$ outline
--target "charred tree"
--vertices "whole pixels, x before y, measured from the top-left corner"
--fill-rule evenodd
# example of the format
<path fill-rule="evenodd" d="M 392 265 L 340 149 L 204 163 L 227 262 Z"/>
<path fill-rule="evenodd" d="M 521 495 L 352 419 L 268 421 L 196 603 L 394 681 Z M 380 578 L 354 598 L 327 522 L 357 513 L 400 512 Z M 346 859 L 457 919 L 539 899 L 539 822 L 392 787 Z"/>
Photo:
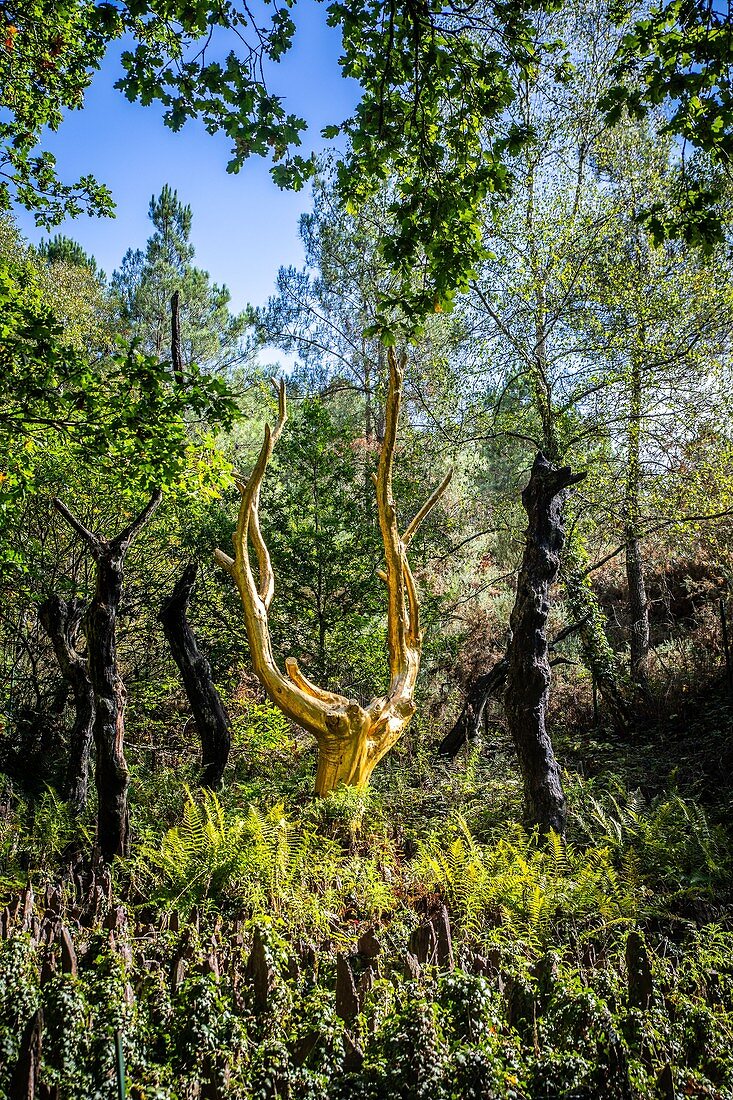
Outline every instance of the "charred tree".
<path fill-rule="evenodd" d="M 481 723 L 484 716 L 486 707 L 492 698 L 500 696 L 505 688 L 508 669 L 508 660 L 505 656 L 496 662 L 488 672 L 476 678 L 469 686 L 463 707 L 453 727 L 439 744 L 436 751 L 438 755 L 453 759 L 465 743 L 475 740 L 479 737 Z M 583 630 L 586 624 L 585 619 L 565 626 L 548 645 L 549 652 L 554 651 L 566 638 Z M 555 657 L 550 662 L 550 667 L 563 663 L 573 663 L 562 657 Z"/>
<path fill-rule="evenodd" d="M 180 312 L 180 293 L 177 289 L 172 296 L 170 304 L 171 310 L 171 357 L 174 379 L 177 384 L 182 385 L 184 380 L 182 355 Z"/>
<path fill-rule="evenodd" d="M 473 741 L 478 738 L 485 710 L 491 698 L 499 696 L 505 686 L 508 669 L 507 657 L 503 657 L 495 663 L 488 672 L 476 678 L 470 685 L 461 711 L 454 725 L 439 744 L 437 751 L 438 755 L 453 759 L 465 743 Z"/>
<path fill-rule="evenodd" d="M 116 649 L 116 620 L 123 588 L 125 556 L 134 537 L 148 521 L 162 499 L 161 490 L 155 490 L 146 506 L 126 528 L 110 540 L 89 531 L 60 500 L 54 498 L 54 505 L 67 522 L 88 545 L 96 564 L 95 592 L 83 621 L 87 644 L 89 677 L 94 691 L 95 715 L 93 730 L 96 758 L 95 780 L 98 797 L 97 826 L 97 843 L 103 859 L 110 861 L 116 856 L 126 856 L 129 850 L 129 827 L 127 794 L 129 775 L 124 754 L 124 725 L 125 689 L 118 671 Z"/>
<path fill-rule="evenodd" d="M 528 820 L 545 832 L 552 829 L 562 834 L 565 828 L 566 810 L 559 769 L 545 723 L 551 672 L 546 628 L 549 610 L 549 590 L 558 573 L 564 536 L 562 517 L 563 496 L 566 489 L 584 478 L 583 474 L 573 474 L 569 467 L 556 467 L 539 451 L 533 465 L 530 480 L 521 497 L 528 519 L 525 548 L 518 578 L 516 598 L 510 619 L 511 637 L 508 649 L 508 666 L 504 702 L 508 725 L 518 756 L 524 784 L 525 806 Z"/>
<path fill-rule="evenodd" d="M 89 763 L 95 714 L 95 696 L 90 678 L 87 659 L 80 653 L 77 646 L 82 625 L 83 607 L 77 599 L 64 600 L 57 594 L 53 594 L 39 606 L 39 617 L 53 647 L 61 673 L 73 696 L 75 711 L 75 717 L 69 737 L 69 752 L 65 781 L 65 795 L 74 812 L 81 812 L 87 803 Z"/>
<path fill-rule="evenodd" d="M 213 682 L 209 663 L 200 650 L 187 616 L 188 607 L 195 585 L 197 566 L 194 561 L 185 567 L 170 596 L 164 601 L 158 616 L 175 661 L 179 669 L 200 737 L 202 753 L 202 785 L 214 789 L 220 785 L 228 759 L 231 743 L 231 723 L 229 715 Z"/>

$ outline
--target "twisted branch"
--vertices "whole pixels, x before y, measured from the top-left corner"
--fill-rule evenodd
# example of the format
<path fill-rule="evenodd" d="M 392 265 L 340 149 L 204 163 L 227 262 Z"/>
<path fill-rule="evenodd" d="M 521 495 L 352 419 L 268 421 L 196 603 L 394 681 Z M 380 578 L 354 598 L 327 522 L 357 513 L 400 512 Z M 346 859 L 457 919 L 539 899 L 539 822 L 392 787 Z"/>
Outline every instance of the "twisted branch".
<path fill-rule="evenodd" d="M 414 710 L 413 693 L 419 667 L 421 639 L 418 598 L 414 578 L 406 556 L 406 546 L 447 487 L 451 474 L 447 476 L 410 523 L 404 536 L 400 537 L 393 493 L 393 472 L 406 357 L 388 349 L 389 380 L 385 434 L 375 482 L 378 513 L 387 567 L 381 574 L 388 588 L 388 645 L 391 683 L 387 696 L 374 698 L 366 709 L 337 693 L 318 687 L 301 672 L 295 659 L 286 659 L 286 675 L 277 666 L 272 651 L 267 613 L 274 593 L 274 578 L 270 555 L 261 531 L 259 515 L 260 494 L 264 474 L 288 416 L 284 383 L 278 385 L 278 419 L 273 430 L 267 425 L 259 456 L 249 477 L 236 476 L 241 498 L 237 526 L 233 537 L 234 558 L 215 550 L 216 560 L 231 574 L 240 592 L 254 669 L 270 697 L 285 714 L 314 735 L 320 748 L 316 791 L 323 794 L 340 782 L 356 785 L 365 784 L 375 763 L 398 740 Z M 256 584 L 248 549 L 251 542 L 257 557 L 259 579 Z"/>

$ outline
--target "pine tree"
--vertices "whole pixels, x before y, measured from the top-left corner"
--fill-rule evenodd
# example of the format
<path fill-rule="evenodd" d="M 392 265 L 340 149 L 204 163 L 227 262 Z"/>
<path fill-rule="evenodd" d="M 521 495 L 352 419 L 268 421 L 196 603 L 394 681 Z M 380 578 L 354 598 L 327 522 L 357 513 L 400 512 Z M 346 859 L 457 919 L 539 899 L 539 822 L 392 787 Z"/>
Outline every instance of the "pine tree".
<path fill-rule="evenodd" d="M 144 250 L 129 249 L 123 259 L 120 269 L 113 274 L 112 288 L 123 322 L 130 336 L 137 338 L 145 352 L 164 359 L 168 354 L 170 343 L 170 302 L 175 291 L 179 291 L 181 307 L 181 345 L 184 364 L 222 366 L 230 364 L 241 357 L 241 338 L 247 323 L 247 312 L 235 315 L 229 311 L 230 294 L 227 288 L 212 283 L 208 273 L 192 264 L 195 251 L 190 239 L 192 220 L 192 208 L 181 202 L 176 191 L 166 184 L 157 198 L 152 196 L 148 214 L 155 229 Z"/>

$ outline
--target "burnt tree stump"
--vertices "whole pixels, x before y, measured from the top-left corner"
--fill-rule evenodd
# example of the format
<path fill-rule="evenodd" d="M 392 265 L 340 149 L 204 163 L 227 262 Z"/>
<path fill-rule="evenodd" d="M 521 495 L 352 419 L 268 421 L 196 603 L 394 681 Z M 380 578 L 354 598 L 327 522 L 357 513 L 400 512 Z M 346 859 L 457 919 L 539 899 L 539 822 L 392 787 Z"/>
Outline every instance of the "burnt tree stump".
<path fill-rule="evenodd" d="M 187 616 L 188 607 L 195 585 L 197 565 L 191 561 L 184 569 L 171 594 L 163 603 L 158 616 L 173 657 L 179 669 L 201 741 L 202 759 L 201 785 L 214 789 L 220 785 L 228 760 L 231 744 L 231 723 L 229 715 L 213 682 L 210 665 L 200 650 Z"/>
<path fill-rule="evenodd" d="M 95 779 L 98 797 L 97 826 L 97 843 L 103 859 L 110 861 L 116 856 L 127 856 L 129 849 L 129 819 L 127 797 L 129 775 L 124 754 L 124 713 L 126 693 L 117 665 L 116 638 L 116 622 L 123 589 L 125 556 L 134 537 L 149 520 L 162 499 L 162 493 L 156 488 L 147 504 L 131 523 L 112 539 L 90 532 L 58 498 L 53 499 L 55 507 L 67 522 L 88 545 L 96 565 L 95 591 L 83 621 L 87 642 L 89 676 L 94 692 L 95 714 L 93 732 L 96 755 Z"/>
<path fill-rule="evenodd" d="M 649 1008 L 654 992 L 653 979 L 649 957 L 643 937 L 637 930 L 632 929 L 628 934 L 625 953 L 627 969 L 628 995 L 629 1005 L 645 1011 Z"/>
<path fill-rule="evenodd" d="M 453 760 L 465 743 L 474 741 L 478 738 L 485 709 L 492 697 L 499 695 L 505 686 L 508 669 L 508 661 L 504 656 L 486 673 L 476 678 L 470 685 L 461 711 L 454 725 L 439 744 L 437 751 L 439 755 Z"/>
<path fill-rule="evenodd" d="M 9 1100 L 35 1100 L 39 1094 L 39 1079 L 41 1064 L 43 1021 L 43 1014 L 40 1007 L 28 1021 L 21 1038 L 19 1057 L 10 1079 L 8 1096 Z"/>

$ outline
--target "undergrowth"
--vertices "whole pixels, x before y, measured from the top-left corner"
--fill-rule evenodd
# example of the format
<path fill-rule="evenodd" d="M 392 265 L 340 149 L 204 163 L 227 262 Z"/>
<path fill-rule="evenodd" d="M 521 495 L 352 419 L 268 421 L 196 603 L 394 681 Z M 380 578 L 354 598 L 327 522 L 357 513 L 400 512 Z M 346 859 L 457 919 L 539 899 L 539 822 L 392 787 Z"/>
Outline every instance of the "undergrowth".
<path fill-rule="evenodd" d="M 78 955 L 76 974 L 46 963 L 49 949 L 16 932 L 0 945 L 0 1100 L 8 1097 L 8 1071 L 29 1020 L 40 1007 L 44 1017 L 44 1081 L 63 1100 L 114 1100 L 113 1039 L 122 1033 L 132 1100 L 191 1100 L 203 1096 L 303 1100 L 543 1100 L 634 1100 L 676 1093 L 720 1100 L 733 1095 L 733 933 L 730 929 L 731 846 L 721 818 L 689 793 L 645 789 L 627 779 L 635 770 L 564 776 L 570 811 L 567 839 L 541 838 L 519 825 L 521 792 L 504 747 L 493 744 L 490 756 L 472 748 L 451 768 L 435 762 L 428 737 L 417 737 L 387 760 L 368 791 L 340 790 L 321 800 L 311 796 L 313 750 L 261 705 L 236 730 L 232 769 L 220 793 L 196 789 L 194 767 L 137 770 L 132 789 L 133 852 L 113 869 L 113 895 L 127 917 L 115 935 L 76 921 L 64 867 L 92 842 L 93 807 L 78 821 L 50 788 L 32 804 L 6 783 L 0 792 L 0 908 L 30 881 L 38 912 L 44 885 L 62 882 L 63 918 L 73 929 Z M 452 963 L 408 963 L 417 935 L 444 905 L 449 913 Z M 630 934 L 641 936 L 652 990 L 643 1008 L 634 998 L 626 944 Z M 358 988 L 359 1013 L 345 1017 L 336 992 L 337 953 L 349 958 Z M 268 983 L 265 1005 L 253 1002 L 249 961 L 259 936 Z M 374 937 L 365 956 L 364 935 Z"/>

